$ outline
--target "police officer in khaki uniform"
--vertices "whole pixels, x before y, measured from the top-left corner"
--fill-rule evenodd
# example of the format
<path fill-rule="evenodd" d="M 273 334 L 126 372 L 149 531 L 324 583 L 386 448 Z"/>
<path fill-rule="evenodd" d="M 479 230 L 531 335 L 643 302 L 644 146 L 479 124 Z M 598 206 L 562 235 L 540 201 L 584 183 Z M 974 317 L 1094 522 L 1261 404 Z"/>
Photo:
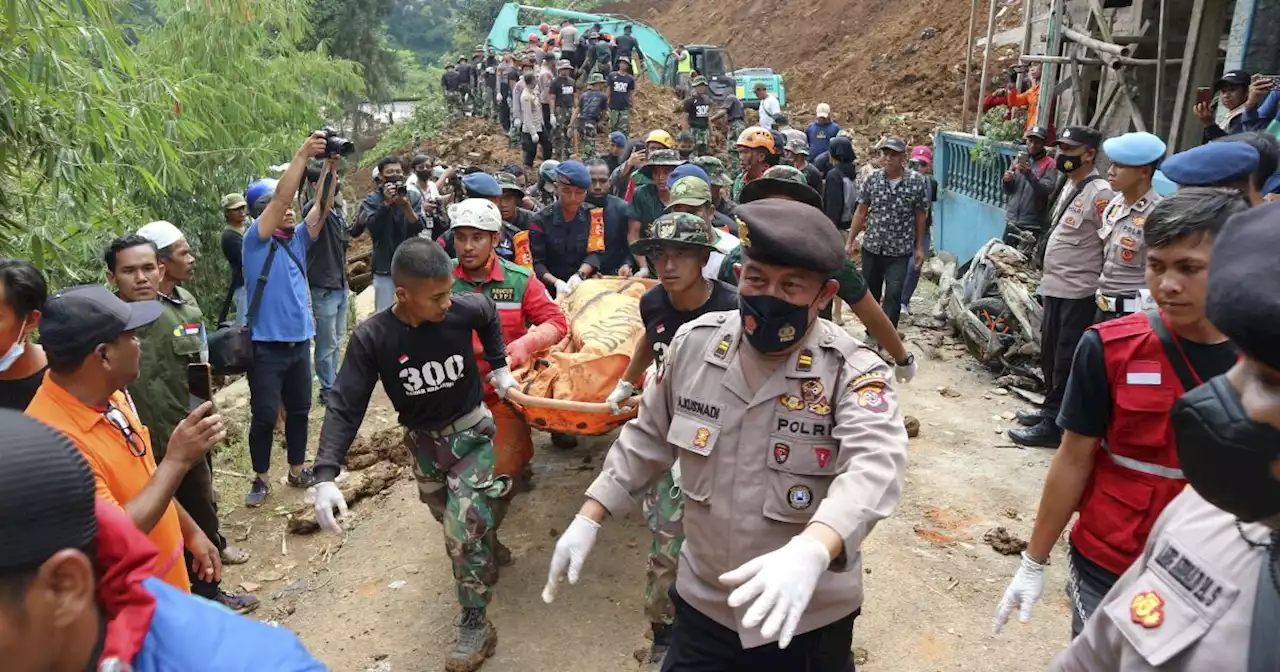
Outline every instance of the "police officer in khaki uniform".
<path fill-rule="evenodd" d="M 671 645 L 661 668 L 665 672 L 685 670 L 740 672 L 788 670 L 850 672 L 852 627 L 862 602 L 861 543 L 877 521 L 893 513 L 901 494 L 907 442 L 887 364 L 838 326 L 817 316 L 836 293 L 844 254 L 839 235 L 820 209 L 794 201 L 766 199 L 740 206 L 735 213 L 745 254 L 741 274 L 739 311 L 709 313 L 681 327 L 670 345 L 662 371 L 644 393 L 638 418 L 624 427 L 578 515 L 558 541 L 543 598 L 550 603 L 563 574 L 576 584 L 604 517 L 624 515 L 643 492 L 674 466 L 681 474 L 685 537 L 673 596 L 676 612 Z"/>
<path fill-rule="evenodd" d="M 1134 132 L 1106 140 L 1101 147 L 1112 163 L 1107 174 L 1109 185 L 1117 193 L 1104 211 L 1101 234 L 1104 241 L 1104 258 L 1096 295 L 1097 322 L 1112 319 L 1155 306 L 1146 287 L 1146 247 L 1143 234 L 1143 226 L 1149 214 L 1161 197 L 1152 185 L 1153 176 L 1166 151 L 1166 145 L 1158 136 L 1144 132 Z"/>
<path fill-rule="evenodd" d="M 1143 555 L 1121 576 L 1083 632 L 1052 664 L 1051 671 L 1263 672 L 1280 668 L 1280 501 L 1280 401 L 1275 382 L 1280 379 L 1280 278 L 1274 272 L 1274 252 L 1280 245 L 1280 207 L 1271 206 L 1234 215 L 1217 237 L 1210 265 L 1206 305 L 1208 319 L 1239 348 L 1243 356 L 1232 369 L 1183 395 L 1172 414 L 1180 462 L 1190 486 L 1166 508 L 1151 533 Z"/>
<path fill-rule="evenodd" d="M 1020 413 L 1017 420 L 1027 428 L 1010 430 L 1009 437 L 1016 444 L 1025 446 L 1058 447 L 1063 432 L 1055 422 L 1062 400 L 1075 349 L 1085 330 L 1093 324 L 1096 312 L 1096 291 L 1103 264 L 1102 216 L 1115 194 L 1096 170 L 1095 161 L 1103 137 L 1097 130 L 1086 126 L 1072 126 L 1063 131 L 1058 139 L 1057 170 L 1067 176 L 1052 210 L 1052 227 L 1044 254 L 1042 278 L 1039 291 L 1043 298 L 1041 346 L 1041 363 L 1046 389 L 1045 401 L 1040 411 Z"/>

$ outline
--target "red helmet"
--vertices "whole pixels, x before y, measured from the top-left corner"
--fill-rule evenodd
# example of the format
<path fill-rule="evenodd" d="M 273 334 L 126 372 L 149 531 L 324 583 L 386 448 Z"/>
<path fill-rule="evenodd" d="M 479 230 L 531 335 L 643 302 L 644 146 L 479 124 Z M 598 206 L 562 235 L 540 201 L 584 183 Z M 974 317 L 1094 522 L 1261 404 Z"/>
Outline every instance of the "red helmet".
<path fill-rule="evenodd" d="M 527 38 L 529 42 L 535 44 L 540 43 L 540 36 L 535 33 L 531 33 Z"/>
<path fill-rule="evenodd" d="M 544 34 L 546 34 L 549 30 L 549 25 L 545 23 L 541 23 L 539 27 L 539 31 Z"/>

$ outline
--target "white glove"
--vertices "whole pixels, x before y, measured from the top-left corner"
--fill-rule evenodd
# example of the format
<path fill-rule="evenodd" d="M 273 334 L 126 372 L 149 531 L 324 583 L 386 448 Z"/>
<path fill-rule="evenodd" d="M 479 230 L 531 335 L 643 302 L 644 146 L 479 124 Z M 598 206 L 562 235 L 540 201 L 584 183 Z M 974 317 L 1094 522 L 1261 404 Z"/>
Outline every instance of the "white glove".
<path fill-rule="evenodd" d="M 600 524 L 578 513 L 556 543 L 550 566 L 547 583 L 542 593 L 543 602 L 550 604 L 554 601 L 558 581 L 567 573 L 569 584 L 576 584 L 579 580 L 584 562 L 596 540 Z"/>
<path fill-rule="evenodd" d="M 917 361 L 913 353 L 909 353 L 905 364 L 895 364 L 895 377 L 897 382 L 902 383 L 909 383 L 914 378 L 918 371 Z"/>
<path fill-rule="evenodd" d="M 761 636 L 770 639 L 777 634 L 780 649 L 788 646 L 816 588 L 816 584 L 831 562 L 829 553 L 822 543 L 811 537 L 797 534 L 783 547 L 747 562 L 738 568 L 719 577 L 720 582 L 728 586 L 738 586 L 728 597 L 728 605 L 733 609 L 752 602 L 742 619 L 742 627 L 751 629 L 761 625 Z"/>
<path fill-rule="evenodd" d="M 539 133 L 535 131 L 535 132 L 530 133 L 532 142 L 536 144 L 539 140 Z"/>
<path fill-rule="evenodd" d="M 519 384 L 511 373 L 509 367 L 503 367 L 492 371 L 488 377 L 488 381 L 501 399 L 506 399 L 508 390 L 512 388 L 518 388 Z"/>
<path fill-rule="evenodd" d="M 552 127 L 558 126 L 557 122 L 557 118 L 554 114 L 552 115 L 551 115 L 549 120 Z"/>
<path fill-rule="evenodd" d="M 573 292 L 572 288 L 565 282 L 557 279 L 555 283 L 556 294 L 556 298 L 562 298 L 567 296 Z"/>
<path fill-rule="evenodd" d="M 1019 568 L 1008 586 L 996 611 L 993 623 L 993 633 L 999 635 L 1016 605 L 1019 609 L 1019 620 L 1023 623 L 1029 622 L 1034 604 L 1041 599 L 1044 585 L 1044 565 L 1034 561 L 1024 550 Z"/>
<path fill-rule="evenodd" d="M 577 289 L 584 281 L 583 277 L 580 274 L 576 273 L 569 277 L 567 284 L 571 292 Z"/>
<path fill-rule="evenodd" d="M 345 517 L 348 511 L 345 499 L 337 485 L 331 481 L 317 483 L 315 487 L 316 494 L 315 505 L 317 521 L 321 528 L 327 531 L 340 534 L 342 530 L 333 513 L 333 508 L 337 508 L 340 517 Z"/>
<path fill-rule="evenodd" d="M 614 389 L 605 401 L 609 404 L 611 413 L 616 415 L 624 412 L 620 405 L 624 401 L 630 398 L 634 392 L 634 384 L 624 380 L 619 380 Z"/>

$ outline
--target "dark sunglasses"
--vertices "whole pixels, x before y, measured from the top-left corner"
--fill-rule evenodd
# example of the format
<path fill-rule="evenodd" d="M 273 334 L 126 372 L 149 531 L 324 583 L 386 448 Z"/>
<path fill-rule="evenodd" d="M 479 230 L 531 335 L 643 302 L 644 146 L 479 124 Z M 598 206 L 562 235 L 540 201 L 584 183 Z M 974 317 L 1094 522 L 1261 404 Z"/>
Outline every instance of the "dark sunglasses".
<path fill-rule="evenodd" d="M 134 431 L 127 417 L 118 407 L 109 406 L 104 416 L 124 437 L 129 447 L 130 453 L 134 456 L 140 458 L 146 456 L 146 447 L 140 436 Z"/>

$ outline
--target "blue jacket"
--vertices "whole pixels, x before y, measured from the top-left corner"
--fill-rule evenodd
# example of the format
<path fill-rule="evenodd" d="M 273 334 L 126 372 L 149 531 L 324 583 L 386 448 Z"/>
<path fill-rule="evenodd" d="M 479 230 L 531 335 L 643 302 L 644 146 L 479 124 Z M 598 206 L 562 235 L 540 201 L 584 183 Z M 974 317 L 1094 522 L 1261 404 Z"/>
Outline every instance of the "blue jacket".
<path fill-rule="evenodd" d="M 310 655 L 295 635 L 290 631 L 236 614 L 215 603 L 183 593 L 156 578 L 147 578 L 142 585 L 156 599 L 156 607 L 144 643 L 132 662 L 134 672 L 231 672 L 269 670 L 273 672 L 302 672 L 325 671 L 326 667 Z"/>
<path fill-rule="evenodd" d="M 819 124 L 816 120 L 807 127 L 805 132 L 811 157 L 815 157 L 828 151 L 830 140 L 836 136 L 841 128 L 834 122 L 829 121 L 825 124 Z"/>

